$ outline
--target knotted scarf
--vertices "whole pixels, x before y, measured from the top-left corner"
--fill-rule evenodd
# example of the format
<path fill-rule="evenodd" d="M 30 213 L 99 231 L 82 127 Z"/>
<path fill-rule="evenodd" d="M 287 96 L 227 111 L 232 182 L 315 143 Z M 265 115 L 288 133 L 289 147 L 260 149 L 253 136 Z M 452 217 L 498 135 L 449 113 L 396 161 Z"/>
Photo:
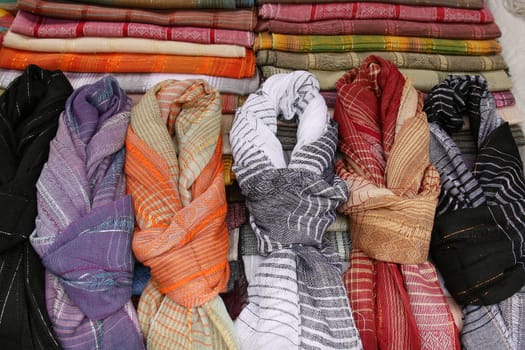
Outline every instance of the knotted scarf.
<path fill-rule="evenodd" d="M 57 336 L 63 349 L 144 349 L 137 317 L 130 299 L 133 264 L 131 249 L 131 237 L 134 226 L 133 209 L 130 196 L 125 195 L 124 165 L 125 155 L 124 140 L 130 117 L 131 102 L 114 78 L 108 77 L 93 84 L 76 89 L 67 101 L 65 111 L 60 115 L 58 131 L 50 146 L 49 159 L 43 169 L 37 184 L 38 215 L 35 230 L 31 237 L 31 242 L 46 269 L 46 305 Z"/>
<path fill-rule="evenodd" d="M 152 277 L 141 297 L 138 308 L 139 320 L 149 349 L 237 349 L 234 326 L 218 293 L 225 291 L 229 275 L 227 258 L 228 248 L 228 232 L 225 220 L 227 207 L 221 158 L 222 142 L 220 130 L 221 104 L 218 92 L 202 80 L 187 80 L 181 81 L 167 80 L 150 89 L 132 110 L 126 142 L 127 149 L 125 170 L 127 177 L 128 192 L 133 195 L 136 217 L 136 228 L 133 239 L 133 250 L 138 260 L 151 269 Z"/>
<path fill-rule="evenodd" d="M 393 63 L 376 56 L 369 56 L 361 67 L 350 71 L 337 82 L 337 100 L 333 118 L 339 123 L 339 145 L 344 157 L 336 163 L 337 174 L 347 182 L 350 192 L 349 200 L 340 209 L 349 216 L 353 248 L 350 267 L 344 275 L 355 319 L 366 349 L 459 349 L 457 330 L 439 283 L 435 269 L 427 260 L 433 220 L 439 192 L 439 176 L 429 160 L 429 136 L 426 116 L 422 111 L 422 100 L 409 80 L 405 79 Z"/>
<path fill-rule="evenodd" d="M 341 278 L 341 270 L 336 253 L 323 246 L 323 236 L 327 228 L 335 219 L 335 208 L 347 199 L 348 191 L 344 182 L 335 176 L 333 166 L 337 140 L 337 125 L 328 118 L 327 108 L 319 91 L 319 84 L 313 75 L 302 70 L 290 74 L 276 75 L 265 81 L 258 91 L 250 96 L 236 115 L 230 134 L 235 172 L 250 213 L 250 223 L 257 237 L 259 254 L 269 255 L 259 267 L 248 290 L 249 302 L 236 321 L 242 349 L 361 349 L 361 343 L 354 324 L 345 290 Z M 278 115 L 287 120 L 298 120 L 297 142 L 288 161 L 276 136 Z"/>
<path fill-rule="evenodd" d="M 0 97 L 0 348 L 9 350 L 43 349 L 60 349 L 50 329 L 50 322 L 45 308 L 44 295 L 44 272 L 39 258 L 30 245 L 29 236 L 34 228 L 37 211 L 35 184 L 48 157 L 49 143 L 55 135 L 58 124 L 58 118 L 72 89 L 65 76 L 59 71 L 47 71 L 31 64 L 8 88 Z"/>
<path fill-rule="evenodd" d="M 525 279 L 523 246 L 525 227 L 525 182 L 522 163 L 509 126 L 496 112 L 494 99 L 488 91 L 486 82 L 480 76 L 454 76 L 447 79 L 433 89 L 425 103 L 425 110 L 431 123 L 431 159 L 441 176 L 442 188 L 431 243 L 431 253 L 450 293 L 461 304 L 470 304 L 463 309 L 465 319 L 462 340 L 463 345 L 470 349 L 522 349 L 525 345 L 525 330 L 523 326 L 525 298 Z M 461 153 L 449 135 L 463 126 L 463 116 L 469 117 L 471 131 L 477 146 L 477 158 L 472 170 L 464 163 Z"/>

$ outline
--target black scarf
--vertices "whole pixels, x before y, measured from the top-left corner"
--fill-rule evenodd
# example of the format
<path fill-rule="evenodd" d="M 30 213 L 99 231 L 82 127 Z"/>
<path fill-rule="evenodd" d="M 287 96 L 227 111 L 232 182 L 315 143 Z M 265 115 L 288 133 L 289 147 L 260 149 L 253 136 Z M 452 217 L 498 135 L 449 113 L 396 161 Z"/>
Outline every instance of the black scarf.
<path fill-rule="evenodd" d="M 44 300 L 44 275 L 39 256 L 35 253 L 28 239 L 35 226 L 37 212 L 35 184 L 48 157 L 49 143 L 55 135 L 58 124 L 58 117 L 64 109 L 66 100 L 73 90 L 66 77 L 59 71 L 46 71 L 34 65 L 29 65 L 21 76 L 16 79 L 0 97 L 0 337 L 0 348 L 17 350 L 36 349 L 50 350 L 60 348 L 51 330 Z"/>
<path fill-rule="evenodd" d="M 450 77 L 434 88 L 425 104 L 425 110 L 431 123 L 431 159 L 441 176 L 441 191 L 431 244 L 431 254 L 444 278 L 447 287 L 459 304 L 489 305 L 497 303 L 513 295 L 525 284 L 525 259 L 523 249 L 525 242 L 525 183 L 520 156 L 509 126 L 497 115 L 493 98 L 488 92 L 486 83 L 481 77 L 473 76 Z M 458 149 L 448 134 L 462 127 L 464 114 L 469 117 L 472 133 L 478 149 L 476 162 L 472 171 L 466 166 Z"/>

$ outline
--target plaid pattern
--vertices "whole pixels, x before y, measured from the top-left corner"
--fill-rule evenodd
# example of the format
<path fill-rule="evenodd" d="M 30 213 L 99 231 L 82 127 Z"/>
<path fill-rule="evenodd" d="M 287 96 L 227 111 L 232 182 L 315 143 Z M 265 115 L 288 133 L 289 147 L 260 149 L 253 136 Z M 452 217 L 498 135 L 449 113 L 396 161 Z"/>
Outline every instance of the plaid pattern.
<path fill-rule="evenodd" d="M 130 196 L 125 196 L 125 183 L 123 170 L 125 155 L 124 142 L 130 116 L 131 103 L 114 78 L 108 77 L 93 85 L 87 85 L 74 91 L 66 103 L 66 109 L 60 118 L 57 134 L 50 144 L 49 158 L 43 169 L 37 184 L 38 213 L 35 230 L 31 237 L 31 242 L 46 268 L 46 304 L 57 338 L 64 349 L 108 348 L 145 349 L 136 313 L 131 301 L 131 283 L 133 271 L 133 260 L 131 250 L 131 236 L 134 228 L 133 209 Z"/>
<path fill-rule="evenodd" d="M 356 1 L 361 2 L 370 2 L 402 4 L 414 5 L 439 6 L 480 9 L 484 6 L 483 0 L 350 0 L 352 1 L 344 0 L 317 0 L 316 3 L 323 3 L 352 2 Z M 299 0 L 259 0 L 257 1 L 259 4 L 270 3 L 302 3 L 305 1 Z"/>
<path fill-rule="evenodd" d="M 224 8 L 233 9 L 241 7 L 254 7 L 254 0 L 157 0 L 153 1 L 149 0 L 84 0 L 85 3 L 92 3 L 107 6 L 109 6 L 139 8 L 171 9 L 176 8 L 207 8 L 211 9 L 220 8 Z"/>
<path fill-rule="evenodd" d="M 510 91 L 502 91 L 492 92 L 492 94 L 494 98 L 497 109 L 498 108 L 506 107 L 515 105 L 516 101 L 513 93 L 509 90 Z"/>
<path fill-rule="evenodd" d="M 419 69 L 453 72 L 468 71 L 477 72 L 497 70 L 502 70 L 508 68 L 502 55 L 485 56 L 451 55 L 430 54 L 409 52 L 370 51 L 360 52 L 353 52 L 353 51 L 337 53 L 328 52 L 316 53 L 302 53 L 271 50 L 259 50 L 256 55 L 258 65 L 263 66 L 267 65 L 282 68 L 297 70 L 325 70 L 330 71 L 343 70 L 347 70 L 361 66 L 364 61 L 368 56 L 373 55 L 381 57 L 394 63 L 398 68 Z"/>
<path fill-rule="evenodd" d="M 133 238 L 133 251 L 138 260 L 151 269 L 152 277 L 141 297 L 138 309 L 140 322 L 148 349 L 186 349 L 195 344 L 207 349 L 237 349 L 232 322 L 218 294 L 226 288 L 229 272 L 227 259 L 228 249 L 228 232 L 225 222 L 227 208 L 221 162 L 220 105 L 219 93 L 203 81 L 195 80 L 161 82 L 146 93 L 139 103 L 132 108 L 130 126 L 127 133 L 125 172 L 127 176 L 128 193 L 133 196 L 136 215 L 136 228 Z"/>
<path fill-rule="evenodd" d="M 231 10 L 169 10 L 161 11 L 100 6 L 69 2 L 59 2 L 43 0 L 18 0 L 17 3 L 18 10 L 22 10 L 37 15 L 66 19 L 83 20 L 148 23 L 167 26 L 183 26 L 217 28 L 252 31 L 257 23 L 257 17 L 255 8 Z"/>
<path fill-rule="evenodd" d="M 416 6 L 374 2 L 370 3 L 362 2 L 345 2 L 341 3 L 315 4 L 290 4 L 266 3 L 259 7 L 258 16 L 263 19 L 274 19 L 291 22 L 313 22 L 322 20 L 337 19 L 395 19 L 409 21 L 455 23 L 467 23 L 471 24 L 486 23 L 493 23 L 494 19 L 489 9 L 485 7 L 479 10 L 446 7 Z"/>
<path fill-rule="evenodd" d="M 215 76 L 235 78 L 244 78 L 253 77 L 255 73 L 255 56 L 251 50 L 247 50 L 246 57 L 240 58 L 209 57 L 199 56 L 186 56 L 151 54 L 114 53 L 99 53 L 95 54 L 83 53 L 47 53 L 18 50 L 2 47 L 0 51 L 0 68 L 22 70 L 33 62 L 38 62 L 39 66 L 51 70 L 59 70 L 71 72 L 112 73 L 167 73 L 200 74 Z"/>
<path fill-rule="evenodd" d="M 353 248 L 350 269 L 344 274 L 356 321 L 366 348 L 387 347 L 398 349 L 459 349 L 459 342 L 453 319 L 439 285 L 434 267 L 427 261 L 428 251 L 439 187 L 439 176 L 430 162 L 428 153 L 429 135 L 426 116 L 422 111 L 422 101 L 415 89 L 405 79 L 393 63 L 371 55 L 360 68 L 349 71 L 337 84 L 338 98 L 333 118 L 340 124 L 339 148 L 345 157 L 336 163 L 337 174 L 347 182 L 351 194 L 348 200 L 340 209 L 349 216 Z"/>
<path fill-rule="evenodd" d="M 255 51 L 270 49 L 293 52 L 337 52 L 360 51 L 391 51 L 459 55 L 488 55 L 500 53 L 501 47 L 496 40 L 457 40 L 415 37 L 388 36 L 370 35 L 339 35 L 333 36 L 311 35 L 290 35 L 264 32 L 256 34 L 254 46 Z"/>
<path fill-rule="evenodd" d="M 261 32 L 267 31 L 275 33 L 288 34 L 313 35 L 339 35 L 344 34 L 410 36 L 453 39 L 494 39 L 501 36 L 501 32 L 497 24 L 493 23 L 481 24 L 448 23 L 428 22 L 421 22 L 401 20 L 353 19 L 331 19 L 326 20 L 318 20 L 311 22 L 291 22 L 280 20 L 259 20 L 254 31 Z"/>
<path fill-rule="evenodd" d="M 131 37 L 170 41 L 193 42 L 203 44 L 223 44 L 236 45 L 251 48 L 254 40 L 254 34 L 250 31 L 245 31 L 228 29 L 197 27 L 165 26 L 145 23 L 108 21 L 94 21 L 70 20 L 34 15 L 24 11 L 18 11 L 12 24 L 9 28 L 12 32 L 39 38 L 64 38 L 87 37 Z"/>

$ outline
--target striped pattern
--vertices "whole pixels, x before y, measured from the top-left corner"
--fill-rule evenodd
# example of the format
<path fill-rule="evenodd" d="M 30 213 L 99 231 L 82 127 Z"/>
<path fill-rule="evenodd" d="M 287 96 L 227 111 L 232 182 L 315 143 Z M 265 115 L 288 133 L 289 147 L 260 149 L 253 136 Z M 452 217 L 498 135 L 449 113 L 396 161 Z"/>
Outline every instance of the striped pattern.
<path fill-rule="evenodd" d="M 427 22 L 421 22 L 391 19 L 389 20 L 365 19 L 328 19 L 326 20 L 319 20 L 312 22 L 296 22 L 277 20 L 262 20 L 258 21 L 255 31 L 260 32 L 268 31 L 273 33 L 311 35 L 328 35 L 355 34 L 407 36 L 426 37 L 450 39 L 494 39 L 502 36 L 497 23 L 476 24 Z"/>
<path fill-rule="evenodd" d="M 309 70 L 307 69 L 334 71 L 341 70 L 347 70 L 361 66 L 364 61 L 368 56 L 373 55 L 379 56 L 387 60 L 394 62 L 398 68 L 419 69 L 454 72 L 452 71 L 486 71 L 507 69 L 507 65 L 501 55 L 485 56 L 449 55 L 430 54 L 409 52 L 398 52 L 378 51 L 331 53 L 332 52 L 312 53 L 300 53 L 271 50 L 261 50 L 256 53 L 257 59 L 257 64 L 263 66 L 268 65 L 283 68 L 298 70 Z"/>
<path fill-rule="evenodd" d="M 145 23 L 130 22 L 92 21 L 70 20 L 39 16 L 23 11 L 18 11 L 13 22 L 8 28 L 13 32 L 33 37 L 44 38 L 102 37 L 132 37 L 171 41 L 193 42 L 204 44 L 224 44 L 237 45 L 249 48 L 253 45 L 254 35 L 251 31 L 244 31 L 227 29 L 198 27 L 164 26 Z"/>
<path fill-rule="evenodd" d="M 252 31 L 255 27 L 257 20 L 255 8 L 231 10 L 167 10 L 161 11 L 127 8 L 109 7 L 70 2 L 59 2 L 43 0 L 17 0 L 17 6 L 18 10 L 22 10 L 33 14 L 55 18 L 82 20 L 96 20 L 119 22 L 130 22 L 147 23 L 168 26 L 185 26 L 230 29 Z"/>
<path fill-rule="evenodd" d="M 107 6 L 127 7 L 134 8 L 149 8 L 162 9 L 185 8 L 208 8 L 212 9 L 219 8 L 225 8 L 232 9 L 242 7 L 254 7 L 254 0 L 178 0 L 157 0 L 153 1 L 149 0 L 84 0 L 83 3 L 92 3 Z"/>
<path fill-rule="evenodd" d="M 129 94 L 143 94 L 154 86 L 163 81 L 168 80 L 202 79 L 219 91 L 223 100 L 223 106 L 225 105 L 233 107 L 228 100 L 225 104 L 224 100 L 230 99 L 228 97 L 224 98 L 224 94 L 247 95 L 255 91 L 259 87 L 260 77 L 257 70 L 253 77 L 238 79 L 199 74 L 161 73 L 121 73 L 111 72 L 111 75 L 116 79 L 123 90 Z M 75 89 L 85 85 L 92 84 L 108 75 L 110 73 L 99 73 L 85 72 L 81 73 L 64 71 L 63 73 Z M 6 69 L 0 69 L 0 87 L 7 88 L 10 83 L 17 77 L 22 74 L 22 70 Z"/>
<path fill-rule="evenodd" d="M 344 274 L 355 318 L 366 349 L 390 347 L 397 349 L 434 349 L 433 345 L 445 342 L 459 350 L 457 334 L 446 300 L 440 290 L 434 267 L 427 261 L 430 238 L 439 189 L 439 177 L 428 156 L 429 135 L 426 116 L 422 111 L 422 100 L 409 81 L 404 78 L 393 63 L 371 55 L 360 68 L 349 71 L 337 84 L 338 98 L 333 118 L 339 123 L 339 147 L 344 157 L 336 163 L 337 174 L 346 181 L 351 195 L 340 209 L 349 216 L 353 248 L 350 269 Z"/>
<path fill-rule="evenodd" d="M 76 90 L 67 101 L 65 112 L 61 115 L 56 137 L 51 141 L 48 161 L 44 167 L 37 183 L 38 213 L 35 230 L 31 236 L 31 243 L 41 257 L 46 270 L 46 304 L 53 326 L 61 345 L 65 349 L 145 349 L 136 314 L 131 301 L 131 283 L 134 264 L 131 251 L 131 236 L 134 227 L 133 210 L 130 196 L 125 196 L 125 183 L 123 170 L 125 156 L 124 141 L 130 117 L 131 103 L 116 81 L 109 77 L 92 85 L 88 85 Z"/>
<path fill-rule="evenodd" d="M 44 273 L 39 256 L 34 251 L 29 241 L 29 236 L 34 229 L 37 210 L 35 185 L 42 169 L 48 158 L 49 144 L 56 132 L 60 113 L 64 110 L 65 101 L 72 91 L 70 84 L 61 72 L 49 72 L 31 64 L 9 87 L 0 97 L 0 286 L 0 331 L 1 347 L 7 349 L 59 350 L 60 347 L 51 329 L 49 317 L 46 311 L 44 291 Z"/>
<path fill-rule="evenodd" d="M 256 272 L 253 282 L 248 286 L 249 302 L 235 321 L 243 349 L 358 349 L 362 347 L 351 314 L 336 253 L 322 246 L 323 236 L 327 228 L 335 219 L 335 209 L 348 195 L 346 185 L 332 173 L 337 137 L 337 125 L 328 118 L 327 109 L 319 92 L 319 85 L 313 76 L 303 71 L 298 71 L 291 74 L 272 77 L 266 81 L 256 93 L 252 94 L 237 113 L 230 133 L 235 173 L 250 212 L 250 223 L 257 237 L 259 254 L 268 255 Z M 287 162 L 275 134 L 279 114 L 286 120 L 298 119 L 297 143 Z"/>
<path fill-rule="evenodd" d="M 293 52 L 337 52 L 360 51 L 388 51 L 411 52 L 453 55 L 493 55 L 501 52 L 501 47 L 496 40 L 458 40 L 433 38 L 380 35 L 335 35 L 331 36 L 315 35 L 293 35 L 263 32 L 256 35 L 254 45 L 254 51 L 270 49 Z"/>
<path fill-rule="evenodd" d="M 480 9 L 484 6 L 483 0 L 357 0 L 357 2 L 379 2 L 399 4 L 417 5 L 434 6 L 443 6 L 450 7 L 469 8 Z M 305 1 L 299 0 L 258 0 L 258 4 L 271 3 L 302 3 Z M 347 0 L 317 0 L 316 3 L 347 2 L 354 2 L 354 0 L 349 1 Z"/>
<path fill-rule="evenodd" d="M 450 75 L 462 75 L 469 74 L 469 72 L 449 72 L 424 69 L 413 69 L 399 68 L 402 74 L 413 82 L 413 87 L 419 91 L 426 92 L 432 90 L 432 88 Z M 483 76 L 486 80 L 490 91 L 504 91 L 512 88 L 512 82 L 505 70 L 496 70 L 494 71 L 470 72 L 470 74 L 475 74 Z M 336 71 L 316 70 L 307 70 L 317 77 L 323 90 L 335 89 L 338 80 L 342 78 L 347 72 L 347 70 Z M 292 70 L 270 66 L 260 66 L 264 78 L 277 74 L 282 74 L 290 72 Z"/>
<path fill-rule="evenodd" d="M 255 56 L 251 50 L 246 50 L 246 57 L 239 58 L 217 57 L 171 55 L 161 54 L 117 53 L 50 53 L 19 50 L 4 47 L 0 47 L 0 68 L 22 70 L 33 62 L 38 62 L 41 67 L 51 70 L 59 70 L 71 72 L 100 73 L 171 73 L 194 74 L 204 74 L 214 76 L 234 78 L 246 78 L 253 77 L 255 73 Z"/>
<path fill-rule="evenodd" d="M 468 23 L 472 24 L 485 23 L 493 23 L 494 19 L 488 8 L 485 7 L 479 10 L 448 7 L 422 6 L 405 5 L 401 4 L 373 2 L 371 3 L 363 2 L 344 2 L 340 3 L 316 4 L 290 4 L 268 3 L 261 5 L 258 12 L 259 17 L 265 19 L 274 19 L 292 22 L 312 22 L 331 19 L 395 19 L 409 21 L 454 23 Z"/>
<path fill-rule="evenodd" d="M 520 156 L 509 127 L 496 113 L 494 101 L 487 89 L 485 80 L 477 76 L 451 77 L 435 88 L 424 105 L 431 123 L 431 159 L 440 173 L 442 186 L 431 249 L 432 255 L 444 278 L 447 288 L 459 304 L 478 304 L 464 307 L 464 326 L 462 340 L 463 345 L 472 349 L 489 349 L 493 344 L 510 349 L 521 349 L 525 344 L 520 332 L 524 307 L 523 291 L 525 282 L 524 258 L 521 247 L 524 241 L 525 219 L 522 208 L 525 195 L 525 181 Z M 472 171 L 462 160 L 460 152 L 448 134 L 462 126 L 457 119 L 457 114 L 466 115 L 470 118 L 470 127 L 477 145 L 477 158 Z"/>
<path fill-rule="evenodd" d="M 229 274 L 227 258 L 228 248 L 228 232 L 225 222 L 227 208 L 221 162 L 220 105 L 219 93 L 202 80 L 163 81 L 147 92 L 138 104 L 132 108 L 130 128 L 127 133 L 125 170 L 127 177 L 128 192 L 133 196 L 136 215 L 136 228 L 133 238 L 133 251 L 138 260 L 151 269 L 152 277 L 141 296 L 138 308 L 140 322 L 148 349 L 189 349 L 195 346 L 208 349 L 237 349 L 233 325 L 222 302 L 218 297 L 218 293 L 225 290 Z"/>

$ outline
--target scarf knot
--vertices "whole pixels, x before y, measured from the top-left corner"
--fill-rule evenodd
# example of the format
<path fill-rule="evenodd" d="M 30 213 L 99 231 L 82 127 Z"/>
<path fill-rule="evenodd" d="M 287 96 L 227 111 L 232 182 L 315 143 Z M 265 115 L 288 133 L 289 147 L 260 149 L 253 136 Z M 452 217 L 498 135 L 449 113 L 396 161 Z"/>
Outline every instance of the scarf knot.
<path fill-rule="evenodd" d="M 494 304 L 511 296 L 525 284 L 524 253 L 522 248 L 525 226 L 525 216 L 521 209 L 525 201 L 525 182 L 519 152 L 514 142 L 509 126 L 497 114 L 493 97 L 488 91 L 486 83 L 480 76 L 453 76 L 434 88 L 425 104 L 429 114 L 437 117 L 437 122 L 431 124 L 431 158 L 441 176 L 442 188 L 438 206 L 438 214 L 433 233 L 431 249 L 433 258 L 443 275 L 448 289 L 459 304 Z M 477 158 L 472 169 L 465 161 L 446 127 L 449 119 L 459 118 L 468 117 L 470 128 L 477 145 Z"/>
<path fill-rule="evenodd" d="M 232 322 L 218 294 L 225 290 L 229 275 L 229 268 L 227 260 L 228 244 L 228 233 L 225 221 L 227 207 L 221 158 L 222 142 L 220 131 L 221 105 L 218 91 L 202 80 L 189 80 L 181 81 L 167 80 L 150 89 L 132 110 L 131 121 L 126 140 L 127 155 L 125 167 L 129 193 L 133 194 L 137 225 L 133 239 L 133 250 L 138 260 L 151 269 L 151 278 L 140 299 L 138 310 L 148 349 L 163 349 L 168 348 L 189 349 L 198 344 L 205 348 L 234 349 L 236 345 Z"/>
<path fill-rule="evenodd" d="M 40 256 L 47 271 L 46 279 L 48 303 L 47 307 L 62 346 L 67 349 L 77 349 L 81 343 L 94 347 L 103 344 L 104 348 L 116 348 L 143 349 L 142 337 L 138 329 L 138 321 L 130 301 L 133 264 L 131 249 L 131 237 L 134 226 L 134 217 L 131 197 L 125 195 L 125 181 L 123 171 L 125 156 L 124 141 L 130 118 L 131 101 L 113 77 L 106 77 L 93 84 L 86 85 L 74 91 L 66 102 L 66 107 L 60 118 L 58 131 L 50 146 L 49 158 L 37 183 L 38 214 L 35 230 L 31 236 L 31 243 Z M 102 329 L 94 329 L 93 322 L 97 323 Z"/>
<path fill-rule="evenodd" d="M 249 303 L 239 316 L 236 322 L 243 349 L 323 347 L 332 349 L 360 347 L 360 341 L 355 328 L 334 253 L 323 246 L 323 236 L 328 226 L 335 221 L 335 210 L 348 196 L 347 186 L 334 173 L 334 160 L 337 143 L 337 124 L 330 119 L 323 99 L 319 92 L 319 82 L 310 74 L 302 70 L 289 74 L 275 75 L 265 81 L 258 91 L 250 96 L 236 114 L 230 134 L 234 163 L 233 167 L 250 213 L 250 223 L 256 235 L 260 254 L 268 256 L 256 273 L 254 282 L 249 287 Z M 297 121 L 297 142 L 290 155 L 285 153 L 276 135 L 279 117 L 283 122 Z"/>

